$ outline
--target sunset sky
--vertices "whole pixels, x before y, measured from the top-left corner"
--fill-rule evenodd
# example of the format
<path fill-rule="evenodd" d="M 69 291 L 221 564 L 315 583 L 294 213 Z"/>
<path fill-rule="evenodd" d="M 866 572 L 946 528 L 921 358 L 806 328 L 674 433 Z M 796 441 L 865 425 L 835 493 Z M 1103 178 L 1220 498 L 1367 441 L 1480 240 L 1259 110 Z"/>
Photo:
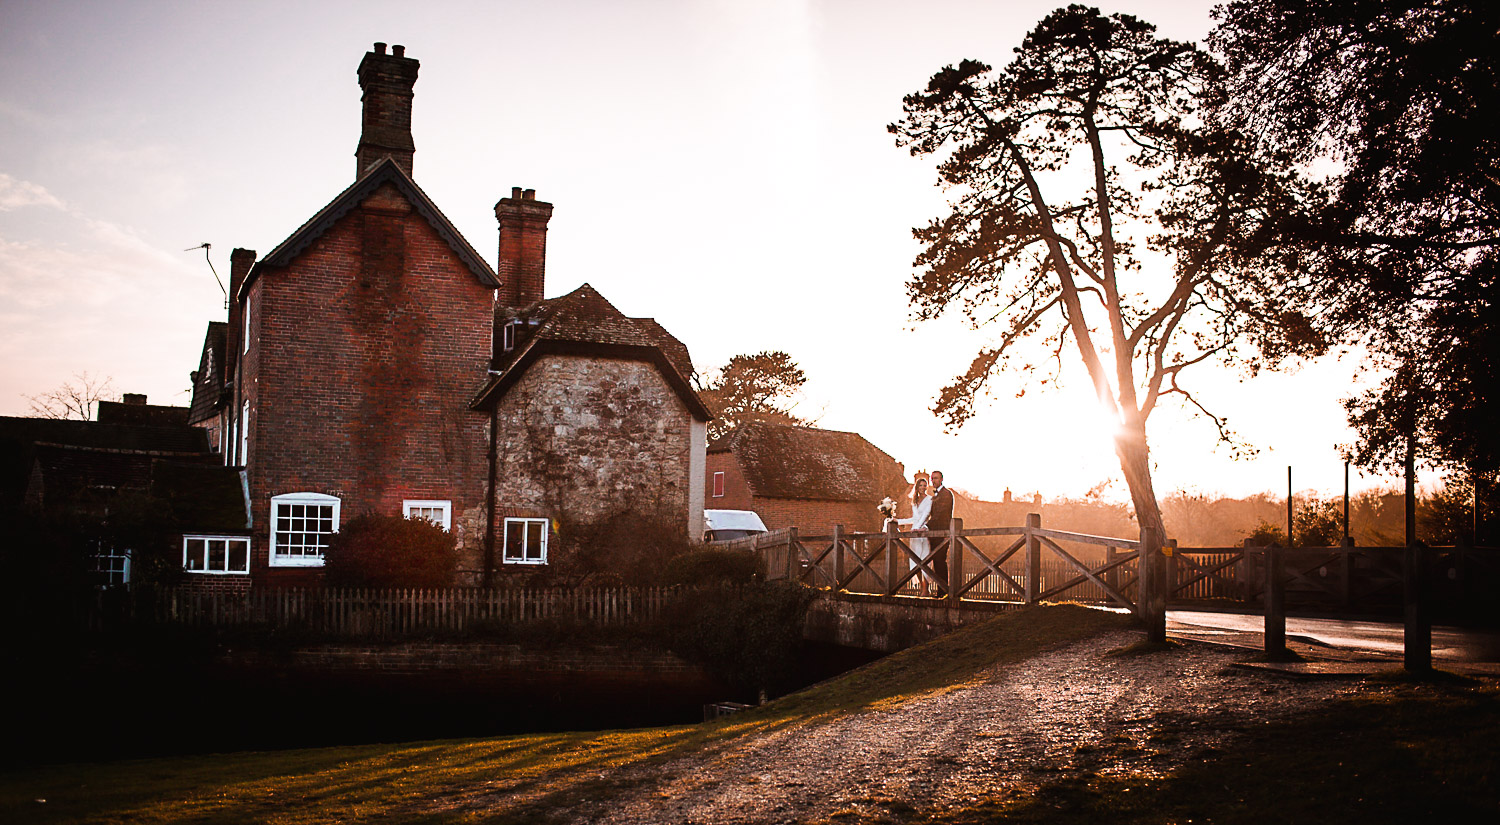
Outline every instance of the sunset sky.
<path fill-rule="evenodd" d="M 185 405 L 207 322 L 223 318 L 223 297 L 197 245 L 207 242 L 221 277 L 236 246 L 267 253 L 353 180 L 361 100 L 354 69 L 374 41 L 401 44 L 421 63 L 414 108 L 415 179 L 492 264 L 496 250 L 495 202 L 519 185 L 556 205 L 548 243 L 547 295 L 590 283 L 628 315 L 654 317 L 688 346 L 700 370 L 721 364 L 736 353 L 785 349 L 810 379 L 798 411 L 827 428 L 858 431 L 912 470 L 940 467 L 954 485 L 997 500 L 1007 487 L 1018 495 L 1077 496 L 1120 475 L 1081 365 L 1067 361 L 1061 390 L 1033 386 L 1018 400 L 1019 377 L 997 377 L 993 402 L 957 434 L 948 434 L 928 409 L 938 390 L 964 368 L 984 338 L 947 319 L 912 328 L 904 289 L 918 248 L 909 231 L 945 210 L 931 162 L 898 149 L 884 128 L 936 69 L 969 57 L 1002 66 L 1028 30 L 1058 2 L 813 2 L 796 0 L 476 2 L 0 2 L 0 415 L 28 415 L 28 399 L 83 371 L 161 404 Z M 1246 376 L 1208 364 L 1183 378 L 1261 453 L 1256 461 L 1232 461 L 1208 424 L 1170 406 L 1157 412 L 1150 429 L 1158 492 L 1284 493 L 1290 463 L 1298 490 L 1338 491 L 1344 474 L 1336 445 L 1351 440 L 1338 401 L 1354 387 L 1356 363 L 1329 359 L 1290 375 Z M 1183 1 L 1100 4 L 1150 20 L 1168 37 L 1198 40 L 1210 29 L 1209 3 Z M 1354 475 L 1356 489 L 1398 482 Z"/>

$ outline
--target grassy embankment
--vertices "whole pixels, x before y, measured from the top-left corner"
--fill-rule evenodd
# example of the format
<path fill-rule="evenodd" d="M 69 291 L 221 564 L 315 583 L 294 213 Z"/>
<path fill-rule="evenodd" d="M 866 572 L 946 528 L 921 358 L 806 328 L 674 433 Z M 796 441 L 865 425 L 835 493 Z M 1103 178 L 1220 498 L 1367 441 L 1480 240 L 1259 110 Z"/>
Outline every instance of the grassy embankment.
<path fill-rule="evenodd" d="M 354 819 L 537 822 L 581 799 L 601 799 L 624 788 L 616 769 L 717 749 L 734 738 L 824 720 L 962 684 L 991 664 L 1018 661 L 1044 649 L 1123 625 L 1119 616 L 1070 607 L 1050 607 L 1009 614 L 715 724 L 643 730 L 553 734 L 263 753 L 246 753 L 39 768 L 0 775 L 0 810 L 7 821 L 311 823 Z M 985 799 L 969 809 L 927 813 L 896 802 L 889 809 L 890 821 L 959 822 L 1050 822 L 1309 821 L 1370 821 L 1375 814 L 1431 810 L 1451 814 L 1449 821 L 1471 821 L 1470 814 L 1496 803 L 1493 744 L 1500 733 L 1496 691 L 1462 685 L 1412 687 L 1396 700 L 1350 704 L 1294 727 L 1252 731 L 1244 748 L 1201 756 L 1206 760 L 1171 778 L 1068 776 L 1024 799 Z"/>

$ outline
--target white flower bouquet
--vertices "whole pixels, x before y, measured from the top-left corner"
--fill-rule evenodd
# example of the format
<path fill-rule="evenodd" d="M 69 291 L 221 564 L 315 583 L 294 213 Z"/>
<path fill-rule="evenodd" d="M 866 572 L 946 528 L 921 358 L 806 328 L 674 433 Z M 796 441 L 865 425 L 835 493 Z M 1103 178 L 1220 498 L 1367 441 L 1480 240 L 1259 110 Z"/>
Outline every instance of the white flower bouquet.
<path fill-rule="evenodd" d="M 876 509 L 887 519 L 894 519 L 896 516 L 897 504 L 894 500 L 887 496 L 878 504 Z"/>

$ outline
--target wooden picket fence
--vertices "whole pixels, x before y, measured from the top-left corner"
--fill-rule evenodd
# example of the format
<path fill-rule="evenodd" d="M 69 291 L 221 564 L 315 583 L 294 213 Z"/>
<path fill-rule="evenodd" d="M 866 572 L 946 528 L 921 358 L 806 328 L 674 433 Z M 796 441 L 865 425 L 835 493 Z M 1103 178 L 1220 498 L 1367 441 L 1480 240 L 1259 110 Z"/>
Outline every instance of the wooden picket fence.
<path fill-rule="evenodd" d="M 242 592 L 209 591 L 187 587 L 164 588 L 136 587 L 96 591 L 85 610 L 85 625 L 96 630 L 124 624 L 149 624 L 201 628 L 246 629 L 251 628 L 296 629 L 340 637 L 383 637 L 436 632 L 461 632 L 486 626 L 517 625 L 552 620 L 599 626 L 619 626 L 652 621 L 660 616 L 672 590 L 664 587 L 530 588 L 399 588 L 385 589 L 324 587 L 252 588 Z"/>

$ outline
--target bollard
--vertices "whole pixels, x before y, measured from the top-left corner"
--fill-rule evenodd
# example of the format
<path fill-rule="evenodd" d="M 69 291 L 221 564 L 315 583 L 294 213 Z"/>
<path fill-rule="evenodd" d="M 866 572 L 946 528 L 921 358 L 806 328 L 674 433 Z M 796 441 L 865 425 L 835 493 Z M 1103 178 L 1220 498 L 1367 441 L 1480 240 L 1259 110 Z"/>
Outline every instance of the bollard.
<path fill-rule="evenodd" d="M 1283 549 L 1274 544 L 1265 549 L 1265 563 L 1266 569 L 1264 643 L 1267 656 L 1273 659 L 1285 657 L 1287 653 L 1285 633 L 1285 585 L 1282 574 L 1283 556 Z"/>
<path fill-rule="evenodd" d="M 1431 625 L 1428 594 L 1429 584 L 1426 567 L 1427 557 L 1426 547 L 1419 542 L 1405 548 L 1403 561 L 1405 614 L 1404 629 L 1404 667 L 1407 672 L 1424 673 L 1431 670 Z"/>

